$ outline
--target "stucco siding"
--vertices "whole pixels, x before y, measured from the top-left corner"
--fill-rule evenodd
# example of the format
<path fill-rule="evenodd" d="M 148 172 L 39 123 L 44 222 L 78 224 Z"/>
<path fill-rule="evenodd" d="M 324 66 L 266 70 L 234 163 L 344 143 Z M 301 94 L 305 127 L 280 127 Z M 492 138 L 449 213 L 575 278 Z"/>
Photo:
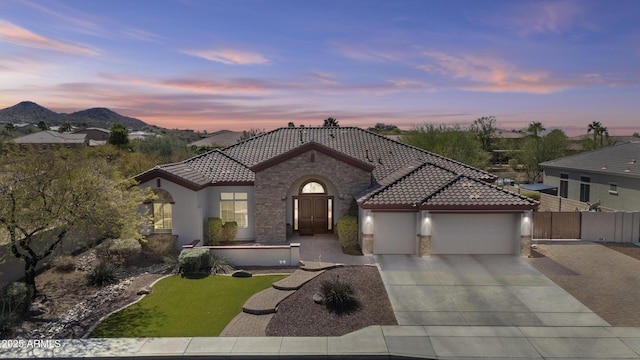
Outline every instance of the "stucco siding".
<path fill-rule="evenodd" d="M 205 216 L 203 219 L 203 229 L 206 229 L 207 218 L 212 217 L 220 218 L 220 205 L 221 193 L 226 192 L 240 192 L 247 193 L 247 227 L 238 227 L 238 231 L 236 240 L 255 240 L 255 211 L 254 190 L 254 186 L 212 186 L 207 188 L 208 192 L 206 211 L 204 212 Z"/>
<path fill-rule="evenodd" d="M 203 228 L 202 221 L 204 212 L 203 207 L 206 203 L 206 189 L 196 192 L 164 179 L 160 179 L 160 188 L 169 192 L 174 200 L 172 207 L 172 228 L 171 233 L 178 235 L 178 246 L 180 247 L 185 244 L 191 243 L 194 239 L 203 239 Z M 139 185 L 144 188 L 157 188 L 157 184 L 156 179 L 153 179 Z"/>
<path fill-rule="evenodd" d="M 590 191 L 589 202 L 593 203 L 599 200 L 601 206 L 618 210 L 627 211 L 640 211 L 640 180 L 631 177 L 572 170 L 562 170 L 554 168 L 547 168 L 544 172 L 544 183 L 560 188 L 560 175 L 563 173 L 568 175 L 568 199 L 580 200 L 580 194 L 581 176 L 588 176 L 590 179 Z M 610 192 L 611 186 L 611 182 L 617 184 L 617 194 Z"/>

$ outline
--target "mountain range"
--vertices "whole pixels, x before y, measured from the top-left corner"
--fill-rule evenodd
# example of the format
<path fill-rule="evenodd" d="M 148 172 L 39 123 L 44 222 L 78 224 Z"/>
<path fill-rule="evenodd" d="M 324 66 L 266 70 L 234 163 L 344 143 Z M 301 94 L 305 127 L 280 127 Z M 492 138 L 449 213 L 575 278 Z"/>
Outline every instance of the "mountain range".
<path fill-rule="evenodd" d="M 134 118 L 121 115 L 106 108 L 95 108 L 74 112 L 69 114 L 65 113 L 57 113 L 33 102 L 29 101 L 24 101 L 12 106 L 0 110 L 0 123 L 6 123 L 10 122 L 15 124 L 22 123 L 30 123 L 36 125 L 41 121 L 45 122 L 47 126 L 59 126 L 68 120 L 74 127 L 97 127 L 110 129 L 113 124 L 117 123 L 121 123 L 129 129 L 139 130 L 148 125 L 141 120 Z"/>

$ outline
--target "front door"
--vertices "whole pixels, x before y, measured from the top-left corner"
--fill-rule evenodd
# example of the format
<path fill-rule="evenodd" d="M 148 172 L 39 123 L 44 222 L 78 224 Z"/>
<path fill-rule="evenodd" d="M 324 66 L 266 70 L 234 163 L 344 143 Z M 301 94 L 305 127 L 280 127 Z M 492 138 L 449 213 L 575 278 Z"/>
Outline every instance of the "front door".
<path fill-rule="evenodd" d="M 300 235 L 311 235 L 319 233 L 324 233 L 328 231 L 328 196 L 301 196 L 298 198 L 299 204 L 299 231 Z"/>

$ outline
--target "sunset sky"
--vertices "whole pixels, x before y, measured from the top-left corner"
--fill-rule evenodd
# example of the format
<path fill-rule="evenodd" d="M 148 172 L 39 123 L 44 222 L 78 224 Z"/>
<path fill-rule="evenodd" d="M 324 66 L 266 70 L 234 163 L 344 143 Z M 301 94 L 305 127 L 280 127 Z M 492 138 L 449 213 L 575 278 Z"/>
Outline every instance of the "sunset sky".
<path fill-rule="evenodd" d="M 293 121 L 297 125 L 320 125 L 325 117 L 336 117 L 342 126 L 372 126 L 380 121 L 406 128 L 427 123 L 468 124 L 478 117 L 495 115 L 500 128 L 519 129 L 536 120 L 549 128 L 563 127 L 570 135 L 585 133 L 587 124 L 598 120 L 614 135 L 628 135 L 640 130 L 640 0 L 592 1 L 376 1 L 372 0 L 224 1 L 203 0 L 147 1 L 93 1 L 1 0 L 0 5 L 0 109 L 28 99 L 57 112 L 71 112 L 99 106 L 163 127 L 215 131 L 223 129 L 276 128 Z"/>

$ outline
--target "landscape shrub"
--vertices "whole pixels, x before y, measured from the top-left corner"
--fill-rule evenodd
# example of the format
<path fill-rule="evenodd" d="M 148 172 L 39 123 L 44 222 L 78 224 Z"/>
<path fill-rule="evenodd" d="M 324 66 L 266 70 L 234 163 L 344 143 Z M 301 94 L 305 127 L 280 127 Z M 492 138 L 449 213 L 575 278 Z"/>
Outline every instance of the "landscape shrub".
<path fill-rule="evenodd" d="M 0 289 L 0 331 L 4 332 L 10 329 L 12 324 L 23 314 L 28 310 L 31 303 L 32 295 L 31 290 L 27 287 L 25 283 L 19 282 L 15 282 L 4 285 Z"/>
<path fill-rule="evenodd" d="M 186 249 L 182 250 L 178 257 L 178 261 L 179 271 L 185 274 L 193 273 L 210 272 L 212 265 L 212 259 L 209 249 L 196 248 L 194 249 Z"/>
<path fill-rule="evenodd" d="M 520 194 L 523 196 L 536 200 L 540 201 L 540 192 L 534 191 L 521 190 Z"/>
<path fill-rule="evenodd" d="M 222 236 L 224 241 L 234 241 L 237 235 L 237 222 L 233 221 L 228 221 L 223 224 L 222 231 Z"/>
<path fill-rule="evenodd" d="M 116 265 L 109 263 L 101 263 L 92 270 L 92 271 L 87 274 L 87 281 L 89 285 L 99 287 L 117 283 L 120 278 L 120 269 Z"/>
<path fill-rule="evenodd" d="M 164 259 L 169 256 L 173 256 L 177 258 L 177 235 L 165 234 L 154 234 L 146 236 L 145 241 L 141 242 L 142 247 L 142 251 L 145 255 L 149 255 L 153 261 L 164 262 Z"/>
<path fill-rule="evenodd" d="M 518 164 L 519 166 L 517 159 L 509 159 L 508 164 L 510 168 L 514 170 L 518 170 Z"/>
<path fill-rule="evenodd" d="M 179 269 L 179 265 L 178 258 L 177 254 L 171 254 L 173 255 L 168 255 L 163 258 L 163 265 L 164 271 L 167 271 L 173 273 L 177 273 Z"/>
<path fill-rule="evenodd" d="M 68 255 L 59 256 L 55 257 L 52 261 L 52 265 L 55 269 L 55 270 L 59 272 L 63 272 L 67 273 L 75 271 L 76 267 L 76 262 L 73 256 Z"/>
<path fill-rule="evenodd" d="M 337 225 L 338 238 L 344 253 L 354 255 L 362 255 L 360 247 L 358 243 L 358 222 L 357 217 L 353 216 L 346 216 L 339 219 Z"/>
<path fill-rule="evenodd" d="M 214 253 L 211 258 L 211 273 L 214 274 L 225 274 L 230 272 L 234 269 L 230 266 L 226 258 L 225 258 Z"/>
<path fill-rule="evenodd" d="M 135 239 L 117 239 L 109 248 L 109 253 L 113 262 L 120 264 L 127 265 L 131 265 L 136 263 L 139 258 L 142 249 L 141 245 L 139 241 Z"/>
<path fill-rule="evenodd" d="M 212 246 L 219 245 L 222 239 L 223 225 L 222 219 L 218 218 L 208 218 L 207 225 L 207 243 L 204 245 Z"/>
<path fill-rule="evenodd" d="M 329 280 L 321 282 L 321 293 L 323 297 L 326 308 L 330 311 L 338 313 L 348 312 L 357 308 L 358 302 L 354 295 L 354 290 L 350 284 L 342 281 L 341 282 L 338 276 L 333 280 Z"/>

